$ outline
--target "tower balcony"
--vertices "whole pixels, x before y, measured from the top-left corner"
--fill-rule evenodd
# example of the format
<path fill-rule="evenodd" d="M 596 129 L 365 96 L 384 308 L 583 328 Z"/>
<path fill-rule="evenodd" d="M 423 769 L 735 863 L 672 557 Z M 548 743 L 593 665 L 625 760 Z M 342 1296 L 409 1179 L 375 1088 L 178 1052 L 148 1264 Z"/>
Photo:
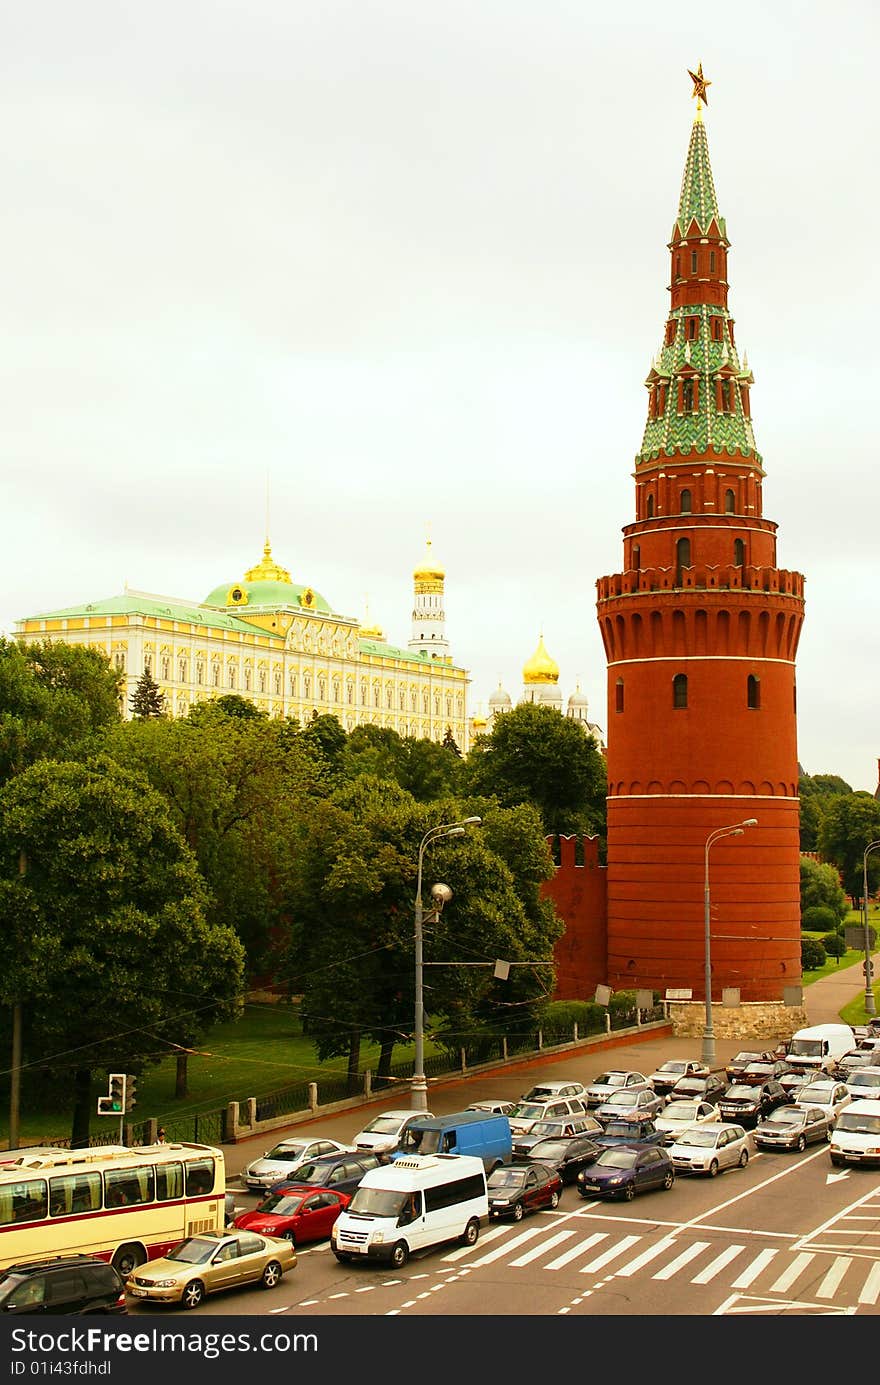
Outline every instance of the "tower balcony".
<path fill-rule="evenodd" d="M 599 578 L 596 583 L 598 603 L 653 592 L 726 591 L 764 593 L 804 600 L 804 576 L 798 572 L 770 567 L 742 566 L 732 564 L 724 566 L 660 567 L 635 569 Z"/>

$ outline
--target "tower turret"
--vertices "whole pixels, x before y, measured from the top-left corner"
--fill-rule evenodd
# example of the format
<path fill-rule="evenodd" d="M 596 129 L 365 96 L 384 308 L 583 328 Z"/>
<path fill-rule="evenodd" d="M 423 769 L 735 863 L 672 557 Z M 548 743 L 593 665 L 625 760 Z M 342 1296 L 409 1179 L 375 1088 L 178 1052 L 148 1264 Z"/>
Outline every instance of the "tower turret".
<path fill-rule="evenodd" d="M 698 103 L 671 240 L 670 306 L 662 341 L 647 376 L 648 412 L 641 448 L 635 459 L 635 520 L 623 529 L 624 570 L 597 582 L 598 617 L 607 659 L 608 871 L 608 981 L 614 988 L 691 986 L 695 996 L 704 995 L 704 849 L 713 829 L 756 817 L 758 825 L 739 839 L 722 839 L 712 851 L 712 987 L 716 999 L 724 986 L 738 987 L 744 1000 L 781 999 L 783 987 L 800 979 L 799 853 L 795 687 L 795 658 L 803 617 L 803 576 L 776 566 L 776 524 L 762 516 L 763 463 L 755 445 L 750 403 L 751 371 L 739 352 L 728 307 L 728 236 L 717 203 L 705 127 Z"/>
<path fill-rule="evenodd" d="M 445 634 L 444 588 L 446 572 L 433 555 L 431 538 L 426 538 L 425 555 L 413 571 L 414 595 L 412 618 L 412 637 L 408 642 L 409 649 L 427 653 L 431 658 L 445 658 L 449 656 L 449 644 Z"/>

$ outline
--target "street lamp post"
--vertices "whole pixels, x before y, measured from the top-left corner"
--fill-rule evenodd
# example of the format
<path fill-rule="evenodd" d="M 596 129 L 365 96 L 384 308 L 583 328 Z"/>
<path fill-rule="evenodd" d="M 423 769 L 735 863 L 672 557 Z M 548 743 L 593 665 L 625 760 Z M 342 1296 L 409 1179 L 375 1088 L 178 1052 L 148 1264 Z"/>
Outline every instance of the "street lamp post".
<path fill-rule="evenodd" d="M 466 825 L 480 824 L 481 817 L 471 816 L 456 823 L 436 825 L 425 833 L 420 844 L 418 856 L 417 885 L 415 903 L 415 999 L 414 1032 L 415 1047 L 414 1068 L 411 1086 L 412 1108 L 418 1110 L 427 1110 L 427 1084 L 424 1068 L 423 951 L 423 916 L 422 883 L 423 860 L 425 849 L 435 841 L 444 837 L 464 835 Z M 451 895 L 450 891 L 439 896 L 439 908 Z"/>
<path fill-rule="evenodd" d="M 702 1062 L 710 1067 L 714 1064 L 716 1055 L 712 1010 L 711 985 L 710 922 L 709 852 L 713 843 L 723 837 L 742 835 L 745 828 L 757 825 L 757 819 L 751 818 L 740 823 L 719 828 L 711 833 L 705 842 L 704 899 L 704 956 L 705 978 L 705 1025 L 702 1049 Z"/>
<path fill-rule="evenodd" d="M 868 908 L 867 857 L 873 851 L 880 848 L 880 839 L 868 844 L 865 849 L 863 857 L 863 907 L 864 929 L 864 949 L 865 959 L 864 963 L 865 981 L 865 1009 L 867 1015 L 876 1015 L 876 1006 L 873 987 Z"/>

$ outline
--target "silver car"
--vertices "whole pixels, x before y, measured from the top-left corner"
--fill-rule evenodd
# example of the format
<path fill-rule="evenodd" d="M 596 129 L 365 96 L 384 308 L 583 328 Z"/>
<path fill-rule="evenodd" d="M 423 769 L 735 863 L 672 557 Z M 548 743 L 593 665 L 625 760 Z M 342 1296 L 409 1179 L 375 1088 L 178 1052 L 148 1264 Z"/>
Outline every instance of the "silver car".
<path fill-rule="evenodd" d="M 656 1117 L 665 1107 L 665 1099 L 650 1088 L 628 1088 L 611 1095 L 595 1109 L 595 1116 L 602 1122 L 629 1118 L 636 1119 L 643 1117 Z"/>
<path fill-rule="evenodd" d="M 642 1073 L 632 1070 L 608 1070 L 598 1075 L 592 1082 L 587 1084 L 585 1100 L 590 1109 L 597 1107 L 603 1102 L 618 1094 L 621 1090 L 653 1090 L 649 1079 Z"/>
<path fill-rule="evenodd" d="M 820 1141 L 829 1142 L 836 1118 L 829 1111 L 819 1106 L 797 1103 L 780 1107 L 768 1115 L 764 1122 L 757 1127 L 754 1136 L 757 1148 L 771 1148 L 805 1150 L 808 1143 Z"/>
<path fill-rule="evenodd" d="M 676 1174 L 683 1172 L 705 1173 L 710 1177 L 716 1176 L 719 1171 L 733 1166 L 744 1167 L 748 1163 L 751 1151 L 751 1136 L 742 1126 L 726 1123 L 707 1123 L 681 1132 L 677 1140 L 669 1149 Z"/>
<path fill-rule="evenodd" d="M 245 1168 L 243 1178 L 248 1188 L 254 1191 L 265 1191 L 275 1183 L 292 1178 L 299 1166 L 317 1158 L 343 1152 L 354 1152 L 353 1147 L 328 1138 L 306 1138 L 292 1137 L 282 1141 L 257 1159 L 250 1162 Z"/>

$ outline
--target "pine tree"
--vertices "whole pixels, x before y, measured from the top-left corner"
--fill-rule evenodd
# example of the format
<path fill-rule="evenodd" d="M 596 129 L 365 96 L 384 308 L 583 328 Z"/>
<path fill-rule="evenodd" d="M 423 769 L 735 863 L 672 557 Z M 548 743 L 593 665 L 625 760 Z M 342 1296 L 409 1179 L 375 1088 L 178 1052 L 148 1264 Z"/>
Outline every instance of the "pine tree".
<path fill-rule="evenodd" d="M 129 707 L 135 719 L 146 719 L 166 716 L 165 697 L 153 679 L 149 670 L 145 669 L 134 691 L 129 698 Z"/>
<path fill-rule="evenodd" d="M 459 748 L 454 738 L 452 731 L 451 726 L 447 726 L 442 742 L 442 746 L 446 749 L 452 751 L 455 755 L 460 757 L 461 753 Z"/>

